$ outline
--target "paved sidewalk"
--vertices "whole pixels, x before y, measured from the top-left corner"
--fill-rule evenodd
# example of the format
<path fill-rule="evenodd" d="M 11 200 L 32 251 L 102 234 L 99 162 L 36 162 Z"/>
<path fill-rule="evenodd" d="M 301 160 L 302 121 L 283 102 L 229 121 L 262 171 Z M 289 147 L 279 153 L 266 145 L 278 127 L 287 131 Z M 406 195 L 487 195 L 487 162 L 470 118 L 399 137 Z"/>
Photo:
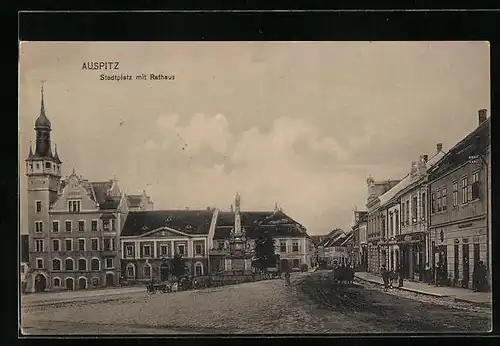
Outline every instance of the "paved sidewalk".
<path fill-rule="evenodd" d="M 437 297 L 446 297 L 453 298 L 457 301 L 466 302 L 482 306 L 491 306 L 492 302 L 492 295 L 488 292 L 476 292 L 467 289 L 450 287 L 438 287 L 424 283 L 408 281 L 404 281 L 402 288 L 395 286 L 397 288 L 411 292 Z M 381 285 L 383 285 L 383 281 L 381 277 L 370 273 L 362 272 L 356 272 L 355 277 L 362 280 Z"/>

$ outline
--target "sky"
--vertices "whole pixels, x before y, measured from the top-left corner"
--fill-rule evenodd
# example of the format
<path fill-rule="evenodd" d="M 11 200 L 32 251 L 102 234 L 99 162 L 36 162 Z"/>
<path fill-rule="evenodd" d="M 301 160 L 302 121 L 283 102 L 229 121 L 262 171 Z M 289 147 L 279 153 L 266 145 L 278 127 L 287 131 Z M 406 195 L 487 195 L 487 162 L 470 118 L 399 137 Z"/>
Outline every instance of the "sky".
<path fill-rule="evenodd" d="M 20 50 L 19 89 L 19 135 L 21 232 L 26 234 L 26 189 L 25 162 L 31 141 L 35 140 L 34 123 L 40 113 L 41 83 L 44 79 L 44 98 L 46 113 L 52 124 L 52 140 L 63 163 L 63 175 L 68 176 L 73 171 L 92 181 L 103 181 L 116 177 L 122 190 L 128 193 L 146 190 L 155 203 L 155 209 L 204 209 L 208 206 L 228 211 L 237 191 L 241 196 L 241 210 L 272 210 L 276 202 L 290 217 L 305 225 L 310 235 L 324 234 L 337 227 L 348 231 L 353 223 L 353 209 L 364 210 L 367 196 L 366 178 L 370 175 L 377 180 L 400 179 L 410 170 L 411 162 L 423 154 L 434 155 L 438 141 L 446 151 L 478 125 L 477 109 L 490 109 L 490 77 L 489 44 L 484 42 L 22 42 Z M 118 70 L 82 70 L 84 62 L 119 61 Z M 145 73 L 176 76 L 173 80 L 135 80 L 135 76 Z M 133 80 L 99 80 L 101 75 L 131 75 Z"/>

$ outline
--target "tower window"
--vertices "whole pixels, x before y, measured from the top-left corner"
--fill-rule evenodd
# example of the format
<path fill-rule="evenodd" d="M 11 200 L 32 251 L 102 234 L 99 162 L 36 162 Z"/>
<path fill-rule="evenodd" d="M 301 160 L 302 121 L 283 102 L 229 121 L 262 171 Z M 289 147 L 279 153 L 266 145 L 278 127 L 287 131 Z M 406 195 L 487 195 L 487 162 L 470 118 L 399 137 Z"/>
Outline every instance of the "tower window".
<path fill-rule="evenodd" d="M 33 164 L 31 163 L 30 162 L 29 167 L 30 171 L 34 170 L 33 169 Z"/>
<path fill-rule="evenodd" d="M 48 169 L 52 168 L 51 167 L 51 163 L 50 162 L 46 162 L 45 167 Z"/>
<path fill-rule="evenodd" d="M 40 165 L 38 162 L 36 165 L 36 169 L 39 170 L 40 169 Z"/>
<path fill-rule="evenodd" d="M 41 212 L 41 201 L 36 201 L 36 212 L 39 213 Z"/>
<path fill-rule="evenodd" d="M 44 240 L 42 239 L 38 239 L 36 240 L 35 241 L 35 246 L 36 252 L 44 252 Z"/>
<path fill-rule="evenodd" d="M 36 221 L 35 224 L 35 232 L 38 233 L 43 233 L 43 222 L 41 221 Z"/>

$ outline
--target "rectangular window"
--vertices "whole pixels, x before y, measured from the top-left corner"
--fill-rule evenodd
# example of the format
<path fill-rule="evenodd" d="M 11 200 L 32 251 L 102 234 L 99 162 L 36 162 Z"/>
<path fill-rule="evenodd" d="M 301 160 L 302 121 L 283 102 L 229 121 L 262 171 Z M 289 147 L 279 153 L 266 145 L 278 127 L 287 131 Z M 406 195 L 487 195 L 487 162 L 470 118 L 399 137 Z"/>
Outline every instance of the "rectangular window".
<path fill-rule="evenodd" d="M 92 220 L 91 223 L 91 230 L 95 232 L 96 230 L 97 232 L 97 229 L 98 221 L 96 220 Z"/>
<path fill-rule="evenodd" d="M 113 237 L 111 240 L 111 249 L 112 251 L 116 251 L 115 240 Z"/>
<path fill-rule="evenodd" d="M 44 240 L 42 239 L 38 239 L 36 240 L 35 241 L 35 248 L 36 252 L 44 252 Z"/>
<path fill-rule="evenodd" d="M 445 187 L 442 191 L 442 209 L 443 211 L 447 210 L 447 188 Z"/>
<path fill-rule="evenodd" d="M 394 234 L 394 223 L 393 225 L 394 217 L 392 213 L 390 214 L 389 227 L 389 237 L 392 237 Z"/>
<path fill-rule="evenodd" d="M 424 191 L 421 195 L 421 219 L 424 220 L 425 220 L 426 216 L 426 194 Z"/>
<path fill-rule="evenodd" d="M 110 269 L 114 267 L 113 260 L 113 258 L 106 258 L 105 261 L 105 265 L 107 269 Z"/>
<path fill-rule="evenodd" d="M 417 221 L 418 214 L 417 216 L 418 209 L 418 198 L 417 196 L 413 196 L 412 201 L 412 221 L 415 222 Z"/>
<path fill-rule="evenodd" d="M 111 242 L 109 238 L 105 238 L 104 240 L 103 238 L 103 247 L 104 251 L 111 251 Z"/>
<path fill-rule="evenodd" d="M 178 245 L 177 250 L 178 248 L 178 254 L 183 255 L 185 254 L 185 246 L 181 244 L 182 245 Z"/>
<path fill-rule="evenodd" d="M 105 231 L 109 231 L 109 225 L 110 227 L 109 220 L 102 220 L 102 224 L 104 232 Z"/>
<path fill-rule="evenodd" d="M 470 190 L 469 197 L 471 198 L 468 200 L 475 200 L 479 198 L 479 172 L 474 172 L 472 175 L 472 183 L 469 188 Z"/>
<path fill-rule="evenodd" d="M 143 253 L 144 257 L 151 257 L 151 246 L 149 245 L 144 245 L 143 248 Z"/>
<path fill-rule="evenodd" d="M 160 252 L 161 256 L 167 256 L 168 254 L 168 246 L 165 245 L 161 245 L 160 248 Z"/>
<path fill-rule="evenodd" d="M 115 220 L 111 219 L 110 222 L 111 220 L 111 231 L 115 231 Z"/>
<path fill-rule="evenodd" d="M 53 251 L 56 252 L 60 251 L 60 240 L 58 239 L 54 239 L 53 242 Z"/>
<path fill-rule="evenodd" d="M 36 201 L 36 212 L 39 213 L 41 212 L 41 201 Z"/>
<path fill-rule="evenodd" d="M 43 222 L 41 221 L 36 221 L 35 224 L 35 232 L 38 233 L 43 233 Z"/>
<path fill-rule="evenodd" d="M 134 255 L 133 250 L 133 246 L 131 245 L 127 245 L 126 248 L 126 255 L 128 256 L 132 256 Z"/>
<path fill-rule="evenodd" d="M 79 239 L 78 242 L 78 250 L 81 251 L 85 251 L 85 239 Z"/>
<path fill-rule="evenodd" d="M 467 194 L 468 188 L 468 177 L 464 177 L 463 179 L 462 177 L 462 192 L 461 190 L 462 196 L 462 204 L 466 204 L 468 201 L 468 192 Z"/>
<path fill-rule="evenodd" d="M 434 213 L 436 212 L 436 193 L 432 193 L 431 198 L 431 212 Z"/>
<path fill-rule="evenodd" d="M 409 222 L 409 208 L 410 210 L 409 202 L 411 201 L 407 200 L 406 203 L 406 224 L 410 223 Z"/>
<path fill-rule="evenodd" d="M 81 201 L 71 200 L 72 201 L 68 201 L 68 211 L 71 212 L 80 212 L 81 208 Z"/>
<path fill-rule="evenodd" d="M 36 265 L 37 269 L 43 269 L 44 265 L 43 267 L 43 259 L 37 259 L 36 261 Z"/>
<path fill-rule="evenodd" d="M 294 252 L 298 252 L 299 250 L 299 245 L 298 241 L 293 241 L 292 246 L 292 251 Z"/>
<path fill-rule="evenodd" d="M 78 223 L 78 227 L 80 232 L 84 232 L 85 230 L 85 221 L 81 220 Z"/>
<path fill-rule="evenodd" d="M 404 201 L 401 205 L 402 210 L 401 214 L 402 213 L 401 223 L 404 224 L 405 210 L 405 206 Z"/>
<path fill-rule="evenodd" d="M 91 239 L 91 247 L 92 251 L 98 251 L 98 247 L 99 241 L 98 239 Z"/>
<path fill-rule="evenodd" d="M 72 230 L 72 221 L 67 221 L 66 220 L 65 225 L 66 232 L 69 232 L 69 234 Z"/>
<path fill-rule="evenodd" d="M 437 201 L 437 210 L 439 213 L 442 209 L 442 190 L 440 190 L 436 193 L 438 194 Z"/>
<path fill-rule="evenodd" d="M 46 162 L 45 165 L 46 169 L 50 169 L 51 167 L 51 163 L 50 162 Z"/>
<path fill-rule="evenodd" d="M 66 239 L 65 242 L 66 251 L 72 251 L 72 239 Z"/>
<path fill-rule="evenodd" d="M 145 266 L 144 269 L 144 274 L 145 278 L 150 278 L 151 276 L 151 267 L 149 266 Z"/>
<path fill-rule="evenodd" d="M 458 204 L 458 182 L 456 181 L 454 181 L 452 187 L 452 191 L 453 207 L 456 207 Z"/>
<path fill-rule="evenodd" d="M 399 226 L 400 228 L 399 221 L 399 212 L 400 211 L 396 210 L 395 218 L 396 234 L 399 234 Z"/>
<path fill-rule="evenodd" d="M 53 221 L 52 224 L 52 228 L 53 226 L 52 230 L 54 233 L 58 233 L 59 231 L 59 221 Z"/>
<path fill-rule="evenodd" d="M 287 250 L 286 246 L 286 242 L 281 242 L 280 245 L 280 252 L 284 253 L 288 252 L 285 250 Z"/>
<path fill-rule="evenodd" d="M 195 247 L 195 254 L 198 255 L 202 255 L 202 245 L 200 244 L 196 244 Z"/>

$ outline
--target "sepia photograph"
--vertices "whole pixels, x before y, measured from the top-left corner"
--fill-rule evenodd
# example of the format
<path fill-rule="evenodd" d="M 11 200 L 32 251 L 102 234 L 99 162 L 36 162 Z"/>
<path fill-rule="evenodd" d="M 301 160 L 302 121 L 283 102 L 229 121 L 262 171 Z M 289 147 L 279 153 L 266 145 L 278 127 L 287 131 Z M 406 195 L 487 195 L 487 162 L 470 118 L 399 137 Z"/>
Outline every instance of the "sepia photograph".
<path fill-rule="evenodd" d="M 19 187 L 19 336 L 150 335 L 288 335 L 484 333 L 492 330 L 492 263 L 490 97 L 490 43 L 483 41 L 155 41 L 107 42 L 21 41 L 19 47 L 18 131 Z"/>

